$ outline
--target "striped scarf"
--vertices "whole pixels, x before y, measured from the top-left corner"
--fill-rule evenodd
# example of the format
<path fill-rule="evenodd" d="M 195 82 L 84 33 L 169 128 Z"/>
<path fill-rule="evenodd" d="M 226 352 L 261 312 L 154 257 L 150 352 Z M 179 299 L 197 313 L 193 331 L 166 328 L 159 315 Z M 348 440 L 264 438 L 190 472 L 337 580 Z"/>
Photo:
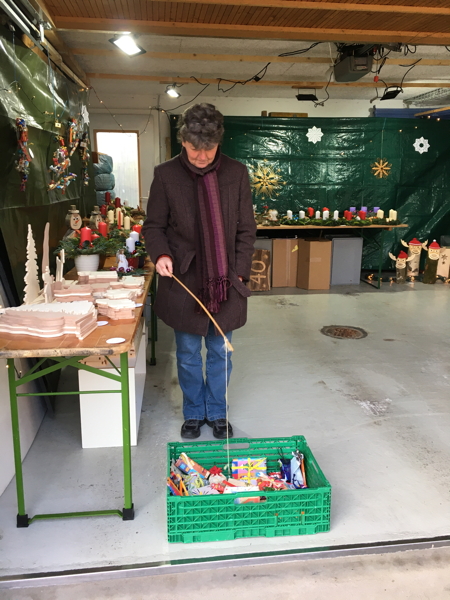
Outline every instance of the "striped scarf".
<path fill-rule="evenodd" d="M 180 160 L 184 168 L 194 178 L 195 203 L 196 207 L 196 230 L 195 234 L 196 250 L 197 296 L 211 313 L 218 313 L 220 309 L 220 303 L 227 299 L 227 291 L 230 284 L 228 278 L 228 262 L 224 227 L 217 173 L 221 161 L 220 148 L 218 148 L 214 161 L 204 169 L 199 169 L 189 162 L 185 149 L 183 148 L 180 156 Z"/>

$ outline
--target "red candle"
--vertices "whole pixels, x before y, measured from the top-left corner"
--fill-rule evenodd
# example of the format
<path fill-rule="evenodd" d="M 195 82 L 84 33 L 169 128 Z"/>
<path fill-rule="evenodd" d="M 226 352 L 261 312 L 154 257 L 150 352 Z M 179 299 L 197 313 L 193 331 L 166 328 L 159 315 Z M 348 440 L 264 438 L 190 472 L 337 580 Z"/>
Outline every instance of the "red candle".
<path fill-rule="evenodd" d="M 95 233 L 93 233 L 92 236 L 92 241 L 94 241 L 96 239 L 100 238 L 100 235 L 99 235 Z"/>
<path fill-rule="evenodd" d="M 308 207 L 306 213 L 307 211 L 307 214 L 309 218 L 313 217 L 315 213 L 314 214 L 314 209 L 310 207 Z"/>
<path fill-rule="evenodd" d="M 111 196 L 110 192 L 106 192 L 105 195 L 105 205 L 108 205 L 109 204 L 111 200 Z"/>
<path fill-rule="evenodd" d="M 116 208 L 121 207 L 121 201 L 119 197 L 118 196 L 115 200 L 115 206 Z"/>
<path fill-rule="evenodd" d="M 105 204 L 100 207 L 100 212 L 102 216 L 106 216 L 107 212 L 107 204 Z"/>
<path fill-rule="evenodd" d="M 123 225 L 123 215 L 122 211 L 118 211 L 116 217 L 117 221 L 117 225 L 118 229 L 121 229 Z"/>
<path fill-rule="evenodd" d="M 358 212 L 358 216 L 359 216 L 361 220 L 365 220 L 366 216 L 366 211 L 361 210 Z"/>
<path fill-rule="evenodd" d="M 132 227 L 132 231 L 135 231 L 139 233 L 140 235 L 142 227 L 141 225 L 133 225 Z"/>
<path fill-rule="evenodd" d="M 90 245 L 92 238 L 92 230 L 88 227 L 82 227 L 80 231 L 80 246 L 82 246 L 85 241 L 88 241 Z"/>
<path fill-rule="evenodd" d="M 344 216 L 346 220 L 352 220 L 353 216 L 351 212 L 349 211 L 345 211 Z"/>
<path fill-rule="evenodd" d="M 98 226 L 98 230 L 103 237 L 107 237 L 107 226 L 106 222 L 102 222 L 104 221 L 100 222 Z"/>

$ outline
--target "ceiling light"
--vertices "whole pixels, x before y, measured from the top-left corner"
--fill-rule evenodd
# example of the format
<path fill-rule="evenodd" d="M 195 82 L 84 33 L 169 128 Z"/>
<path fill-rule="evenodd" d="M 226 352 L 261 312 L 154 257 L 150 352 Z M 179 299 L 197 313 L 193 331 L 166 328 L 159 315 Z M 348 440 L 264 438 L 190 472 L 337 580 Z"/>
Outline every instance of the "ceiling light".
<path fill-rule="evenodd" d="M 178 98 L 180 95 L 176 89 L 176 84 L 167 86 L 166 90 L 165 91 L 170 97 L 174 98 Z"/>
<path fill-rule="evenodd" d="M 318 100 L 317 96 L 315 94 L 309 93 L 310 94 L 305 93 L 307 94 L 298 94 L 296 95 L 296 99 L 299 101 L 308 101 L 317 102 Z"/>
<path fill-rule="evenodd" d="M 128 55 L 130 56 L 134 56 L 145 53 L 147 51 L 141 47 L 137 45 L 132 35 L 128 34 L 122 34 L 124 35 L 116 36 L 108 41 L 112 43 Z"/>
<path fill-rule="evenodd" d="M 400 87 L 393 87 L 391 88 L 387 87 L 384 92 L 382 98 L 381 96 L 380 101 L 392 99 L 396 98 L 399 94 L 399 93 L 403 92 L 402 88 Z"/>

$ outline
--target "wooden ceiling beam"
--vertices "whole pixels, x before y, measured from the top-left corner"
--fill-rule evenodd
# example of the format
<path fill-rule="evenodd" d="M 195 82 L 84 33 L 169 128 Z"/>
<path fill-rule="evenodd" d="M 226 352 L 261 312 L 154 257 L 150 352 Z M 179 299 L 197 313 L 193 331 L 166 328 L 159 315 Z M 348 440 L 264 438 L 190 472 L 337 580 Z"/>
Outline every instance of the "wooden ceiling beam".
<path fill-rule="evenodd" d="M 191 77 L 170 77 L 154 75 L 138 75 L 107 73 L 86 73 L 90 79 L 102 79 L 155 82 L 163 84 L 184 83 L 182 84 L 196 83 Z M 245 85 L 272 86 L 277 86 L 290 87 L 294 89 L 302 88 L 322 88 L 327 85 L 327 81 L 317 82 L 305 81 L 301 82 L 277 80 L 263 80 L 257 82 L 251 81 Z M 359 87 L 382 88 L 381 84 L 368 80 L 367 81 L 345 82 L 330 82 L 329 87 Z M 401 87 L 434 88 L 450 87 L 450 82 L 417 82 L 403 83 Z M 205 78 L 201 77 L 201 83 L 208 84 L 216 84 L 220 82 L 219 78 Z M 400 82 L 385 82 L 389 86 L 400 86 Z M 222 80 L 222 85 L 227 85 L 228 81 Z"/>
<path fill-rule="evenodd" d="M 189 23 L 154 21 L 58 16 L 54 16 L 54 20 L 58 29 L 65 30 L 115 32 L 130 31 L 134 33 L 179 36 L 261 39 L 277 39 L 311 41 L 368 42 L 401 42 L 409 44 L 442 45 L 450 45 L 450 32 L 379 31 L 355 29 L 341 29 L 259 26 L 253 26 L 230 24 Z"/>
<path fill-rule="evenodd" d="M 212 5 L 243 6 L 259 8 L 285 8 L 301 10 L 312 10 L 346 12 L 385 13 L 391 13 L 417 15 L 443 15 L 450 16 L 450 8 L 437 6 L 416 6 L 392 4 L 378 4 L 343 2 L 334 2 L 324 1 L 324 2 L 301 0 L 194 0 L 171 0 L 175 4 L 193 4 Z M 168 0 L 151 0 L 154 1 L 165 2 Z"/>
<path fill-rule="evenodd" d="M 265 55 L 246 55 L 186 53 L 168 52 L 147 52 L 132 59 L 142 61 L 146 59 L 179 60 L 211 61 L 218 62 L 233 62 L 282 63 L 317 64 L 331 64 L 330 57 L 319 57 L 297 56 L 284 57 Z M 86 48 L 72 48 L 71 50 L 74 55 L 101 56 L 117 56 L 117 50 L 96 49 Z M 450 66 L 450 59 L 422 59 L 419 64 L 422 66 Z M 417 59 L 405 59 L 407 58 L 393 59 L 387 58 L 386 65 L 404 65 L 409 66 L 415 63 Z"/>

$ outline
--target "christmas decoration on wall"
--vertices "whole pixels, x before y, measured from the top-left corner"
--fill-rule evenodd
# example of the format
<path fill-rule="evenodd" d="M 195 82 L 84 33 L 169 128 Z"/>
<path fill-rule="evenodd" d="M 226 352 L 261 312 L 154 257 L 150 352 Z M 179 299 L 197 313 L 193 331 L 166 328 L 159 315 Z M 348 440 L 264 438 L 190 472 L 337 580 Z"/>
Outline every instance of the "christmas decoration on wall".
<path fill-rule="evenodd" d="M 21 178 L 20 191 L 25 191 L 29 172 L 29 166 L 32 160 L 32 155 L 31 151 L 28 147 L 28 130 L 26 122 L 23 118 L 16 118 L 16 126 L 18 142 L 18 158 L 16 161 L 16 168 L 21 174 Z"/>
<path fill-rule="evenodd" d="M 306 135 L 308 139 L 308 141 L 313 143 L 316 144 L 316 143 L 321 141 L 322 136 L 324 135 L 320 128 L 313 126 L 312 128 L 308 129 L 308 131 Z"/>
<path fill-rule="evenodd" d="M 36 248 L 31 226 L 32 225 L 28 224 L 27 245 L 27 259 L 25 265 L 26 271 L 24 279 L 25 283 L 24 296 L 24 304 L 30 304 L 38 297 L 40 290 L 38 275 L 37 255 Z"/>
<path fill-rule="evenodd" d="M 416 139 L 413 145 L 415 149 L 415 151 L 420 153 L 421 154 L 425 152 L 427 152 L 430 147 L 428 140 L 423 137 Z"/>
<path fill-rule="evenodd" d="M 249 166 L 251 186 L 255 191 L 258 196 L 271 198 L 274 194 L 278 196 L 279 194 L 276 190 L 281 189 L 281 186 L 286 184 L 282 180 L 280 173 L 280 169 L 276 169 L 267 163 L 267 159 L 265 159 L 260 163 L 258 163 L 255 167 Z"/>
<path fill-rule="evenodd" d="M 387 159 L 382 158 L 378 158 L 375 162 L 371 164 L 371 168 L 375 177 L 382 179 L 383 178 L 387 178 L 392 167 L 392 164 L 388 163 Z"/>
<path fill-rule="evenodd" d="M 419 269 L 420 257 L 422 249 L 426 249 L 428 240 L 423 243 L 421 243 L 418 239 L 414 238 L 408 243 L 402 239 L 401 241 L 402 245 L 408 248 L 408 257 L 411 257 L 407 264 L 407 276 L 416 278 L 419 274 Z"/>
<path fill-rule="evenodd" d="M 428 284 L 435 284 L 437 276 L 437 270 L 440 254 L 441 249 L 439 244 L 434 239 L 433 242 L 429 245 L 428 250 L 428 255 L 426 260 L 424 273 L 423 277 L 422 282 Z"/>
<path fill-rule="evenodd" d="M 404 284 L 406 281 L 406 270 L 407 262 L 411 261 L 413 258 L 412 256 L 408 257 L 407 253 L 401 250 L 397 258 L 390 252 L 389 253 L 390 258 L 396 262 L 396 283 L 400 284 Z"/>
<path fill-rule="evenodd" d="M 81 177 L 84 185 L 88 187 L 89 183 L 88 166 L 90 157 L 89 148 L 90 141 L 87 133 L 83 133 L 79 141 L 79 147 L 81 162 Z"/>
<path fill-rule="evenodd" d="M 53 164 L 48 168 L 53 174 L 53 178 L 47 188 L 49 190 L 60 189 L 63 195 L 69 183 L 77 177 L 74 173 L 67 172 L 70 165 L 69 153 L 62 136 L 56 136 L 56 140 L 59 144 L 59 146 L 55 151 L 53 155 Z"/>

